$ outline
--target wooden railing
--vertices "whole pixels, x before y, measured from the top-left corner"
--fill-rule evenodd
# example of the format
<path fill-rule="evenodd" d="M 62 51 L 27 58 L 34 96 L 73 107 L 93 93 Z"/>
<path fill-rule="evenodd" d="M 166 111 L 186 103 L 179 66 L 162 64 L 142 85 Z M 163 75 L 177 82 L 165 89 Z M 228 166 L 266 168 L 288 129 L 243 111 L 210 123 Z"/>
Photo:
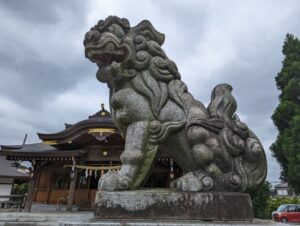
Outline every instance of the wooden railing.
<path fill-rule="evenodd" d="M 9 210 L 18 209 L 16 210 L 20 211 L 24 208 L 25 202 L 25 196 L 23 195 L 0 195 L 0 212 L 2 208 L 4 210 L 6 210 L 11 209 Z"/>

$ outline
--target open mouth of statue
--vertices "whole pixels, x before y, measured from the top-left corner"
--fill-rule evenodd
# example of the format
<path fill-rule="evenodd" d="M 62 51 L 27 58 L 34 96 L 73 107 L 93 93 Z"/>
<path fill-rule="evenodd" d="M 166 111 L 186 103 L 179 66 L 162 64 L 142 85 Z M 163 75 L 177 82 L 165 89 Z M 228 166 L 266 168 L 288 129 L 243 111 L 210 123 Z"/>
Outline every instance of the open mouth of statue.
<path fill-rule="evenodd" d="M 86 48 L 85 53 L 86 51 L 86 56 L 93 62 L 98 63 L 96 64 L 101 65 L 105 66 L 110 65 L 113 61 L 117 62 L 121 62 L 125 60 L 127 56 L 127 50 L 125 47 L 121 47 L 116 43 L 113 41 L 106 41 L 105 43 L 101 43 L 97 45 L 87 45 Z"/>

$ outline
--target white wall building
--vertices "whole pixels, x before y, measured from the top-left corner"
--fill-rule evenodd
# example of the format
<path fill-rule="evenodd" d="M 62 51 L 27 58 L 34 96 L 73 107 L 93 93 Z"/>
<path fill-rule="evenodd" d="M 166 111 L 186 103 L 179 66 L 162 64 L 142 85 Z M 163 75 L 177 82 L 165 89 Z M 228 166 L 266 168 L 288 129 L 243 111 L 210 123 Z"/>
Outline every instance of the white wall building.
<path fill-rule="evenodd" d="M 283 183 L 278 184 L 274 186 L 275 194 L 277 196 L 282 196 L 280 197 L 289 196 L 291 192 L 288 190 L 290 190 L 287 182 L 283 182 Z"/>
<path fill-rule="evenodd" d="M 28 180 L 29 178 L 28 174 L 25 174 L 17 171 L 17 169 L 11 166 L 11 163 L 13 163 L 13 161 L 8 161 L 5 156 L 0 156 L 0 196 L 3 195 L 10 195 L 13 188 L 13 186 L 16 180 Z"/>

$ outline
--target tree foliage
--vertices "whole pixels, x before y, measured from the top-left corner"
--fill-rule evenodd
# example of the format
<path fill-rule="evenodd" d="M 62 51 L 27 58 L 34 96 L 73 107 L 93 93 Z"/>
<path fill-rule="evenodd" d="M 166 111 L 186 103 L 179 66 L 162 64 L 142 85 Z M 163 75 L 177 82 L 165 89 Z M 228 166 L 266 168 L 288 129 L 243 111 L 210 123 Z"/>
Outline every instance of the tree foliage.
<path fill-rule="evenodd" d="M 280 205 L 285 204 L 300 204 L 300 200 L 298 197 L 294 196 L 294 197 L 290 196 L 286 197 L 272 197 L 272 192 L 271 185 L 267 180 L 257 191 L 251 194 L 251 197 L 254 215 L 255 218 L 266 219 L 270 219 L 271 217 L 271 213 L 276 210 Z"/>
<path fill-rule="evenodd" d="M 282 51 L 285 56 L 282 68 L 275 79 L 277 87 L 281 92 L 279 98 L 280 102 L 272 116 L 273 121 L 279 132 L 278 137 L 271 147 L 274 156 L 278 161 L 282 168 L 281 178 L 289 182 L 289 183 L 294 189 L 296 193 L 300 193 L 300 42 L 297 38 L 290 34 L 287 34 Z"/>
<path fill-rule="evenodd" d="M 24 182 L 19 184 L 14 184 L 14 185 L 13 189 L 12 194 L 23 195 L 27 193 L 28 191 L 28 182 Z"/>
<path fill-rule="evenodd" d="M 270 200 L 271 190 L 271 185 L 270 183 L 266 181 L 257 191 L 252 194 L 251 195 L 253 209 L 254 215 L 257 218 L 265 219 L 270 217 L 268 205 Z"/>

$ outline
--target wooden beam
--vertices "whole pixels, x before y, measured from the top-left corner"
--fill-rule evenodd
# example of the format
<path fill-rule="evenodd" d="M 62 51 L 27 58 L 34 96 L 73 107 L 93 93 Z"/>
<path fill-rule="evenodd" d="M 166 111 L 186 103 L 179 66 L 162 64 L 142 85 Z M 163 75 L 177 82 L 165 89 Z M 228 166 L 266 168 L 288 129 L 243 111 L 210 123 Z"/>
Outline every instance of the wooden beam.
<path fill-rule="evenodd" d="M 72 212 L 73 203 L 74 199 L 74 195 L 76 186 L 76 184 L 78 173 L 77 169 L 74 169 L 74 171 L 71 171 L 70 176 L 70 185 L 69 192 L 68 196 L 67 205 L 66 211 L 68 211 Z"/>

